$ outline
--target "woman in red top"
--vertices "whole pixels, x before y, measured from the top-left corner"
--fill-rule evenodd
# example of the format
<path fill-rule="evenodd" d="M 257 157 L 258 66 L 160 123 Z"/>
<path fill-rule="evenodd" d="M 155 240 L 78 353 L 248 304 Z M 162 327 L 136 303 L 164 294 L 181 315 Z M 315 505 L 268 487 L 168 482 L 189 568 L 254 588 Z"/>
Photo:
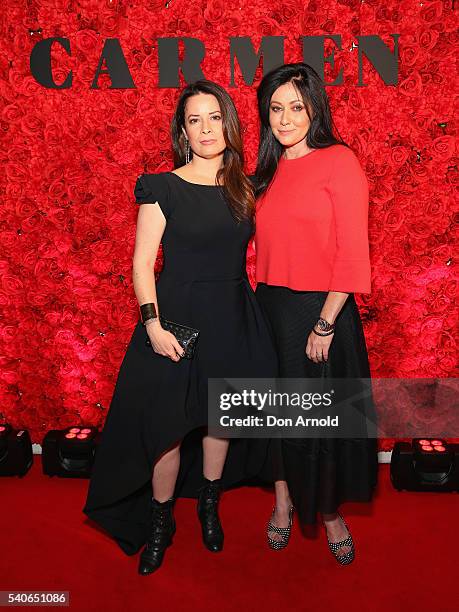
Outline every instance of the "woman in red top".
<path fill-rule="evenodd" d="M 371 293 L 368 236 L 368 182 L 356 155 L 344 142 L 333 135 L 333 123 L 326 93 L 319 76 L 310 66 L 300 63 L 284 65 L 270 72 L 262 79 L 257 92 L 261 126 L 258 162 L 255 179 L 257 201 L 255 233 L 257 297 L 271 325 L 280 363 L 280 376 L 296 378 L 370 378 L 368 359 L 362 325 L 353 292 Z M 377 478 L 377 445 L 375 437 L 350 439 L 312 438 L 273 440 L 271 444 L 276 495 L 276 503 L 268 528 L 268 542 L 272 549 L 284 548 L 288 543 L 294 507 L 302 524 L 315 524 L 317 511 L 322 513 L 330 549 L 341 564 L 350 563 L 354 557 L 354 546 L 350 532 L 337 509 L 342 501 L 370 501 Z"/>

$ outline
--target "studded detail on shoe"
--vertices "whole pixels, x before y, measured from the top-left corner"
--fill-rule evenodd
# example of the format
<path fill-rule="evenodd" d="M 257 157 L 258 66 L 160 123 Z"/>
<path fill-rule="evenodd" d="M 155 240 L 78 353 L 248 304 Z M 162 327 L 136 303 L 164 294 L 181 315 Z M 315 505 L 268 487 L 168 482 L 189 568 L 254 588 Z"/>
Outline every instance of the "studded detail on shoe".
<path fill-rule="evenodd" d="M 337 542 L 331 542 L 328 538 L 328 533 L 327 535 L 328 545 L 331 551 L 337 560 L 340 564 L 345 565 L 350 563 L 354 560 L 355 554 L 355 549 L 353 540 L 349 529 L 343 517 L 338 513 L 338 515 L 341 519 L 349 534 L 344 540 Z M 340 549 L 347 546 L 352 548 L 346 553 L 342 555 L 337 554 Z"/>
<path fill-rule="evenodd" d="M 275 526 L 272 522 L 272 518 L 275 512 L 275 508 L 273 508 L 271 519 L 268 523 L 267 530 L 267 534 L 268 544 L 272 550 L 279 550 L 285 548 L 288 544 L 290 536 L 292 524 L 294 507 L 292 505 L 289 510 L 289 526 L 284 528 Z M 274 539 L 269 536 L 269 532 L 273 532 L 277 533 L 282 536 L 282 541 L 278 541 Z"/>

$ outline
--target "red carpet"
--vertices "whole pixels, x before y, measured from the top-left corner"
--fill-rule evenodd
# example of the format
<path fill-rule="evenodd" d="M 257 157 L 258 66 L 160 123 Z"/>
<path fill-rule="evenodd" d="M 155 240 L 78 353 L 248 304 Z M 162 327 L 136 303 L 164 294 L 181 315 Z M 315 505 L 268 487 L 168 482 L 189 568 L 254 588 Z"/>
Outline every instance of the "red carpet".
<path fill-rule="evenodd" d="M 339 566 L 327 548 L 324 529 L 319 529 L 318 537 L 303 537 L 295 524 L 289 547 L 283 551 L 270 551 L 265 543 L 265 524 L 271 509 L 271 493 L 258 489 L 245 488 L 227 492 L 222 500 L 221 514 L 226 536 L 224 552 L 218 554 L 208 553 L 201 541 L 194 500 L 178 500 L 176 508 L 177 531 L 173 545 L 167 552 L 163 566 L 157 573 L 145 577 L 137 575 L 138 556 L 128 557 L 82 514 L 88 480 L 49 478 L 42 475 L 40 456 L 34 456 L 35 464 L 25 479 L 1 478 L 1 523 L 0 590 L 65 590 L 70 592 L 70 609 L 77 611 L 103 610 L 107 612 L 161 610 L 264 610 L 303 610 L 324 609 L 328 611 L 354 609 L 369 611 L 457 611 L 457 518 L 459 514 L 458 494 L 398 493 L 390 486 L 388 465 L 380 465 L 380 488 L 373 504 L 346 504 L 341 507 L 356 541 L 356 559 L 350 567 Z"/>

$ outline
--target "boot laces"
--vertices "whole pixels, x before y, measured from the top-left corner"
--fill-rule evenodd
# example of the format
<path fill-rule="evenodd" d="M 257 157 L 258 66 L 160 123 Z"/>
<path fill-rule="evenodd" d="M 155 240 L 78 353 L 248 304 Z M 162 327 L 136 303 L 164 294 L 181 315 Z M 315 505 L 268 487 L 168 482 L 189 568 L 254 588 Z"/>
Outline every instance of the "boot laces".
<path fill-rule="evenodd" d="M 168 509 L 158 508 L 154 507 L 152 511 L 151 526 L 149 537 L 147 543 L 148 546 L 152 546 L 159 545 L 165 537 L 169 526 L 168 523 L 170 523 L 169 514 L 170 510 Z"/>

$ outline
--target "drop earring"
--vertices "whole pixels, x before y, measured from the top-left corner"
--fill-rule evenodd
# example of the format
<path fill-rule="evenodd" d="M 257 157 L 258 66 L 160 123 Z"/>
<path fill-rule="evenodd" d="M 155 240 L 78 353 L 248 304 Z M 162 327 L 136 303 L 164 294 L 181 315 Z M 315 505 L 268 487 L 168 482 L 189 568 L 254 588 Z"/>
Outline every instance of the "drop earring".
<path fill-rule="evenodd" d="M 186 139 L 185 152 L 186 163 L 187 165 L 190 161 L 190 155 L 191 147 L 188 139 Z"/>

